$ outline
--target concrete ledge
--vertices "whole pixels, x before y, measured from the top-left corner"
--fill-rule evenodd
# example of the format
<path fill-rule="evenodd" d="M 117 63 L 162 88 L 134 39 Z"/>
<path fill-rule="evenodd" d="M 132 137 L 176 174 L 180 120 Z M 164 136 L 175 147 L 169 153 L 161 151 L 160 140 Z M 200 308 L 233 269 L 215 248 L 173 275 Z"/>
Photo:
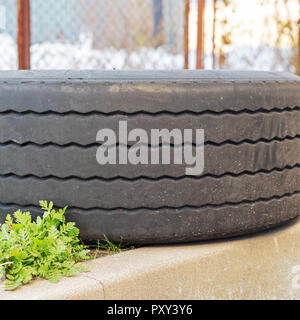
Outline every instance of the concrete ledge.
<path fill-rule="evenodd" d="M 256 235 L 229 240 L 181 245 L 146 247 L 103 258 L 88 262 L 91 271 L 72 278 L 64 278 L 59 284 L 52 284 L 44 280 L 36 280 L 14 292 L 8 292 L 0 291 L 0 300 L 7 299 L 99 299 L 300 299 L 300 218 L 272 231 L 261 233 Z"/>

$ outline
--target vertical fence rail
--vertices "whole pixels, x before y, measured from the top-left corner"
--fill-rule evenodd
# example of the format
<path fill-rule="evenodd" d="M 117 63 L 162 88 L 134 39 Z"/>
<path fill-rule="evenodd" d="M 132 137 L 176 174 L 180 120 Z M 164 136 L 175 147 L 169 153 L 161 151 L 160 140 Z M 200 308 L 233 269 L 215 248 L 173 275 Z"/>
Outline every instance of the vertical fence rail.
<path fill-rule="evenodd" d="M 185 0 L 185 13 L 184 32 L 184 69 L 188 69 L 189 67 L 189 22 L 190 4 L 190 0 Z"/>
<path fill-rule="evenodd" d="M 30 41 L 31 36 L 30 31 L 30 0 L 18 0 L 18 32 L 17 36 L 18 50 L 18 54 L 19 70 L 30 69 L 30 45 L 31 39 Z"/>
<path fill-rule="evenodd" d="M 205 0 L 198 0 L 198 16 L 197 35 L 197 63 L 196 65 L 197 69 L 203 69 L 204 65 L 203 64 L 204 41 L 204 16 Z"/>
<path fill-rule="evenodd" d="M 217 5 L 217 0 L 213 0 L 213 22 L 212 39 L 212 63 L 213 69 L 216 69 L 217 62 L 216 59 L 216 23 Z"/>
<path fill-rule="evenodd" d="M 300 75 L 300 19 L 299 17 L 298 24 L 298 44 L 297 59 L 297 65 L 296 74 L 299 75 Z"/>

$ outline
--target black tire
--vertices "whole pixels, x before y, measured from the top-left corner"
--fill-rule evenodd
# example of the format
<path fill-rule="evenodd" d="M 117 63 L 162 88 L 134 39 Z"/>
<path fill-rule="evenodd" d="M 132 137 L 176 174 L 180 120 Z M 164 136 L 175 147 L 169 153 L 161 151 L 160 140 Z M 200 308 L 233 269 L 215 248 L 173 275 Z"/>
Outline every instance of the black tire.
<path fill-rule="evenodd" d="M 28 208 L 35 216 L 41 213 L 37 205 L 39 200 L 52 200 L 58 207 L 69 205 L 68 217 L 78 224 L 83 239 L 91 241 L 102 239 L 104 233 L 113 241 L 119 241 L 122 236 L 127 243 L 166 243 L 213 239 L 256 232 L 278 225 L 300 215 L 300 78 L 289 74 L 262 72 L 189 71 L 163 72 L 48 72 L 0 72 L 0 209 L 2 222 L 7 213 L 20 208 Z M 205 129 L 205 167 L 202 176 L 186 176 L 185 171 L 186 165 L 99 165 L 96 160 L 96 133 L 103 128 L 111 128 L 117 132 L 119 120 L 128 120 L 128 130 L 141 127 L 149 133 L 151 129 Z"/>

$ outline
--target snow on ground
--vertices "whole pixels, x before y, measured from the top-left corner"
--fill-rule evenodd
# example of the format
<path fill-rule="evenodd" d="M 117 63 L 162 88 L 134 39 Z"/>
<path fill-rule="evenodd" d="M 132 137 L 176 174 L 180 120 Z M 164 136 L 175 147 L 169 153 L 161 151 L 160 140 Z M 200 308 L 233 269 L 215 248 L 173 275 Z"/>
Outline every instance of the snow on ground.
<path fill-rule="evenodd" d="M 235 49 L 228 54 L 224 67 L 237 70 L 259 70 L 270 71 L 268 70 L 277 71 L 285 71 L 294 73 L 296 70 L 295 66 L 290 63 L 292 59 L 296 54 L 296 49 L 275 49 L 265 45 L 258 48 L 247 46 L 238 46 L 234 48 Z"/>
<path fill-rule="evenodd" d="M 181 54 L 170 54 L 164 48 L 160 47 L 156 49 L 152 48 L 141 47 L 139 51 L 126 52 L 124 49 L 118 50 L 112 47 L 100 50 L 92 49 L 92 40 L 88 38 L 75 45 L 58 42 L 45 42 L 41 44 L 35 44 L 31 46 L 31 68 L 36 69 L 125 69 L 182 69 L 185 60 Z M 13 39 L 8 34 L 0 34 L 0 69 L 17 69 L 17 48 Z"/>
<path fill-rule="evenodd" d="M 4 69 L 12 70 L 10 69 L 15 70 L 17 67 L 17 48 L 16 44 L 12 38 L 7 34 L 0 34 L 0 70 L 6 70 Z"/>
<path fill-rule="evenodd" d="M 77 44 L 70 44 L 59 42 L 46 42 L 39 44 L 35 44 L 31 46 L 31 69 L 100 69 L 104 70 L 119 69 L 182 69 L 184 64 L 184 58 L 182 54 L 170 54 L 164 47 L 152 48 L 141 47 L 138 51 L 126 52 L 125 49 L 105 48 L 101 50 L 92 49 L 92 36 L 84 35 Z M 288 63 L 291 59 L 293 52 L 292 50 L 279 50 L 273 49 L 266 45 L 259 48 L 254 48 L 250 46 L 239 46 L 235 47 L 229 52 L 223 68 L 238 70 L 262 70 L 287 71 L 294 72 L 293 66 L 289 66 Z M 0 70 L 8 69 L 11 70 L 17 69 L 17 47 L 15 41 L 7 34 L 0 34 Z M 205 68 L 211 68 L 212 62 L 211 54 L 205 54 L 204 62 Z M 195 67 L 196 54 L 193 50 L 189 55 L 191 68 Z"/>

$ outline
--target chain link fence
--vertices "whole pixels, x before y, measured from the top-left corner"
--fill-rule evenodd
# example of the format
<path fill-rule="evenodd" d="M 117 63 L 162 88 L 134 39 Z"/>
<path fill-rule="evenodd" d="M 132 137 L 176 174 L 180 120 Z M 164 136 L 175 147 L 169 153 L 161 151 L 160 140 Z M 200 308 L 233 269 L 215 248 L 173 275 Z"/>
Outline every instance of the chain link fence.
<path fill-rule="evenodd" d="M 31 0 L 31 69 L 38 69 L 178 69 L 183 68 L 184 0 L 48 0 Z M 16 27 L 17 19 L 17 0 L 0 0 L 0 4 L 6 8 L 6 30 L 0 30 L 0 69 L 17 69 Z"/>
<path fill-rule="evenodd" d="M 31 0 L 32 65 L 39 69 L 62 69 L 66 68 L 79 69 L 170 69 L 183 67 L 183 41 L 184 9 L 182 0 L 57 0 Z"/>
<path fill-rule="evenodd" d="M 0 0 L 0 70 L 8 69 L 9 70 L 14 70 L 18 68 L 17 45 L 16 46 L 17 26 L 17 0 Z"/>
<path fill-rule="evenodd" d="M 184 65 L 184 54 L 185 0 L 30 0 L 31 12 L 31 69 L 182 69 Z M 203 64 L 206 69 L 231 69 L 248 70 L 252 69 L 296 72 L 300 60 L 298 51 L 300 7 L 300 0 L 206 0 L 204 15 L 204 45 Z M 0 28 L 0 69 L 18 69 L 17 40 L 17 0 L 0 0 L 0 21 L 1 19 L 1 8 L 5 8 L 5 28 Z M 197 0 L 190 0 L 189 29 L 189 68 L 195 68 L 197 28 Z"/>

